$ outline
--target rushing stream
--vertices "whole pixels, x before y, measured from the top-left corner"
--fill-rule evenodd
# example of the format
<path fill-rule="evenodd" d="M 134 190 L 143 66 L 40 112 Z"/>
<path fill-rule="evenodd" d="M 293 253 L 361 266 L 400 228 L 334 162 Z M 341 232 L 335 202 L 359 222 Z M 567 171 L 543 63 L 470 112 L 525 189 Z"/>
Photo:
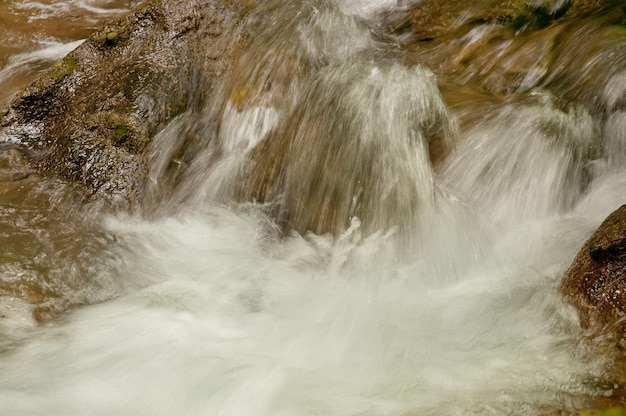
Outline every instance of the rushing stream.
<path fill-rule="evenodd" d="M 626 88 L 625 60 L 597 51 L 588 71 L 602 71 L 603 89 L 588 94 L 549 74 L 527 75 L 512 93 L 474 96 L 454 87 L 487 72 L 474 66 L 452 76 L 439 74 L 446 50 L 464 51 L 497 29 L 484 27 L 456 40 L 413 51 L 372 32 L 379 11 L 397 7 L 395 0 L 266 1 L 257 12 L 256 31 L 223 93 L 208 108 L 181 115 L 151 141 L 151 173 L 141 213 L 112 214 L 68 183 L 34 173 L 20 149 L 6 143 L 0 152 L 0 415 L 290 415 L 411 415 L 532 414 L 579 410 L 612 391 L 602 378 L 603 361 L 590 358 L 574 311 L 563 302 L 556 288 L 581 243 L 626 196 L 626 114 L 621 108 Z M 40 3 L 14 0 L 0 4 L 0 26 L 10 34 L 0 46 L 0 106 L 40 70 L 76 46 L 91 29 L 131 6 L 133 2 L 79 1 Z M 176 159 L 190 130 L 213 138 L 183 161 Z M 542 85 L 559 89 L 573 100 L 566 105 Z M 219 120 L 217 131 L 198 121 L 198 114 Z M 563 67 L 574 50 L 583 50 L 564 40 Z M 597 34 L 600 23 L 572 29 L 571 38 L 592 26 Z M 27 31 L 22 22 L 44 22 Z M 266 24 L 272 15 L 281 25 Z M 497 84 L 489 75 L 479 80 Z"/>

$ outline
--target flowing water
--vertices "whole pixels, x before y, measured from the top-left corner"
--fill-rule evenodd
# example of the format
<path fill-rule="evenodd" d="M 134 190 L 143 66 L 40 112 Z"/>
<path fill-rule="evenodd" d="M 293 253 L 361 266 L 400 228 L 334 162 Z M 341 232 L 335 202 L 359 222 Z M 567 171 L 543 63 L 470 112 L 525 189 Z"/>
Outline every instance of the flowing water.
<path fill-rule="evenodd" d="M 589 407 L 592 399 L 612 394 L 602 375 L 604 362 L 590 358 L 574 311 L 564 304 L 557 290 L 561 277 L 583 241 L 609 213 L 625 201 L 626 118 L 623 108 L 626 85 L 622 31 L 607 37 L 599 20 L 568 29 L 555 69 L 523 77 L 508 94 L 467 92 L 462 86 L 473 83 L 497 89 L 492 55 L 458 72 L 443 71 L 453 57 L 472 53 L 472 45 L 490 37 L 497 28 L 487 25 L 463 37 L 414 49 L 393 37 L 381 36 L 375 23 L 382 10 L 402 11 L 395 1 L 315 0 L 262 3 L 251 16 L 252 39 L 223 91 L 208 108 L 181 115 L 151 141 L 151 171 L 142 210 L 135 214 L 112 214 L 68 183 L 34 174 L 23 151 L 6 143 L 0 152 L 0 415 L 403 415 L 538 414 Z M 130 6 L 130 2 L 3 2 L 0 22 L 11 34 L 0 49 L 1 105 L 41 68 L 68 51 L 98 23 Z M 190 131 L 207 142 L 181 159 Z M 489 53 L 498 54 L 518 41 L 500 35 Z M 582 49 L 590 62 L 583 67 L 570 64 Z M 585 47 L 571 40 L 588 31 Z M 271 17 L 282 24 L 266 25 Z M 571 77 L 589 80 L 578 84 Z"/>
<path fill-rule="evenodd" d="M 124 12 L 139 1 L 123 0 L 75 0 L 59 1 L 45 0 L 41 1 L 3 1 L 0 5 L 0 26 L 3 30 L 0 46 L 0 107 L 4 108 L 12 96 L 31 81 L 36 73 L 44 70 L 75 48 L 92 32 L 104 23 Z"/>

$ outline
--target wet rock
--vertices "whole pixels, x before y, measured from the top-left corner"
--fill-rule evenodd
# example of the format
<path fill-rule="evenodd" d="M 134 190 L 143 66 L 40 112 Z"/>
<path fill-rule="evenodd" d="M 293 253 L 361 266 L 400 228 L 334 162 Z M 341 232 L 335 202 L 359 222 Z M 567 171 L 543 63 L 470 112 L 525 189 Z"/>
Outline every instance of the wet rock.
<path fill-rule="evenodd" d="M 562 24 L 538 31 L 520 41 L 514 40 L 508 49 L 509 54 L 502 62 L 486 79 L 483 84 L 487 90 L 510 92 L 519 91 L 525 91 L 537 86 L 546 75 L 549 70 L 555 45 L 560 34 L 564 28 Z"/>
<path fill-rule="evenodd" d="M 551 53 L 552 57 L 548 72 L 541 83 L 542 87 L 549 89 L 566 102 L 577 102 L 584 103 L 594 113 L 600 116 L 624 108 L 623 73 L 626 73 L 626 29 L 617 21 L 626 17 L 626 9 L 618 7 L 608 15 L 583 20 L 570 24 L 563 36 L 559 36 Z M 579 42 L 582 37 L 586 42 Z"/>
<path fill-rule="evenodd" d="M 615 331 L 623 334 L 626 329 L 624 318 L 626 314 L 626 204 L 608 216 L 605 220 L 581 249 L 563 278 L 560 288 L 566 300 L 577 308 L 582 327 L 602 332 L 606 330 Z"/>
<path fill-rule="evenodd" d="M 410 11 L 410 21 L 415 40 L 425 41 L 461 31 L 467 31 L 476 25 L 488 23 L 499 24 L 519 30 L 534 29 L 546 27 L 554 22 L 564 19 L 578 18 L 608 8 L 616 2 L 609 0 L 484 0 L 470 4 L 463 0 L 450 0 L 443 2 L 436 0 L 426 0 L 409 7 Z"/>
<path fill-rule="evenodd" d="M 610 0 L 482 0 L 470 4 L 462 0 L 442 1 L 426 0 L 409 5 L 403 15 L 389 13 L 383 17 L 377 32 L 384 38 L 402 44 L 415 52 L 416 62 L 428 62 L 431 68 L 439 67 L 444 74 L 462 85 L 475 85 L 478 91 L 493 94 L 523 93 L 537 87 L 547 88 L 567 101 L 594 103 L 594 108 L 602 112 L 601 103 L 594 102 L 595 91 L 605 85 L 608 80 L 594 78 L 598 71 L 590 71 L 581 61 L 600 68 L 614 67 L 617 72 L 624 67 L 612 61 L 623 54 L 620 48 L 624 40 L 621 29 L 626 18 L 626 11 L 620 1 Z M 581 80 L 588 87 L 580 89 Z M 580 43 L 582 37 L 588 41 Z"/>
<path fill-rule="evenodd" d="M 2 120 L 3 131 L 0 135 L 0 141 L 19 143 L 32 150 L 40 169 L 81 183 L 93 194 L 99 195 L 117 205 L 131 206 L 137 201 L 147 170 L 144 153 L 150 138 L 178 114 L 197 108 L 216 91 L 230 64 L 242 38 L 241 24 L 245 6 L 234 2 L 212 0 L 204 2 L 173 0 L 148 0 L 124 17 L 97 32 L 14 99 Z"/>

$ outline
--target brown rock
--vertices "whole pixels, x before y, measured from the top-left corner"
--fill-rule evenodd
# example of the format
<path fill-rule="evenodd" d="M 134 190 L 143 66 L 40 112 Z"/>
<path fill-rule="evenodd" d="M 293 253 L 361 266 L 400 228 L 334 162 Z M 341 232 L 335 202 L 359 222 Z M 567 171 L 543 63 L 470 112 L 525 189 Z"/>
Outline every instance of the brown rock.
<path fill-rule="evenodd" d="M 613 329 L 623 330 L 626 313 L 626 205 L 623 205 L 609 216 L 583 246 L 562 281 L 560 288 L 566 300 L 577 308 L 582 327 L 601 330 L 609 326 Z"/>
<path fill-rule="evenodd" d="M 531 29 L 545 27 L 558 20 L 580 17 L 610 6 L 611 0 L 538 1 L 526 0 L 483 0 L 471 3 L 464 0 L 448 0 L 444 2 L 436 0 L 425 0 L 411 6 L 410 18 L 415 38 L 419 40 L 429 40 L 460 31 L 465 31 L 478 24 L 491 23 L 500 24 L 517 29 Z"/>
<path fill-rule="evenodd" d="M 2 120 L 4 134 L 0 131 L 0 140 L 20 143 L 33 150 L 40 169 L 83 184 L 93 194 L 101 196 L 117 205 L 130 206 L 136 203 L 146 175 L 145 149 L 152 136 L 178 114 L 199 108 L 207 98 L 214 94 L 224 76 L 242 37 L 242 19 L 245 7 L 231 2 L 216 0 L 193 2 L 178 0 L 148 0 L 135 10 L 96 33 L 13 100 L 8 113 Z"/>

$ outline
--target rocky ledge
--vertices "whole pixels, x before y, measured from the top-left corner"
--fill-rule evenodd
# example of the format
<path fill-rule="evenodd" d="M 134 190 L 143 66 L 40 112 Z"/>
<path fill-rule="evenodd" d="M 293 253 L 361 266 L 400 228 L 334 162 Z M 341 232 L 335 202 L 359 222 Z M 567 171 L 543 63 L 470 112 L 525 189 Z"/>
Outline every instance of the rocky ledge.
<path fill-rule="evenodd" d="M 89 192 L 122 207 L 131 207 L 136 203 L 146 176 L 145 149 L 152 136 L 179 113 L 197 108 L 220 84 L 242 37 L 241 23 L 242 7 L 225 1 L 147 0 L 134 11 L 97 32 L 14 99 L 1 122 L 0 141 L 19 143 L 31 150 L 39 169 L 84 185 Z"/>

